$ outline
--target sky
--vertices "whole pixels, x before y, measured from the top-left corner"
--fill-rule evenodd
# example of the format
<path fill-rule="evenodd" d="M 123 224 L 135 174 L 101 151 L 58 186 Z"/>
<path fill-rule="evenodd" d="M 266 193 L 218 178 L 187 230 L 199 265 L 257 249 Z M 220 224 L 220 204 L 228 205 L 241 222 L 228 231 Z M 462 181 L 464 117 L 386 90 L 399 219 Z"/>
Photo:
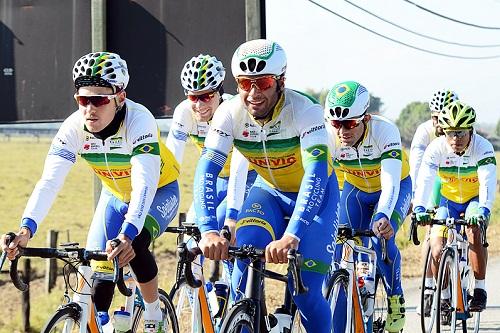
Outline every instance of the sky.
<path fill-rule="evenodd" d="M 288 62 L 286 83 L 287 87 L 302 90 L 309 88 L 316 90 L 329 89 L 336 83 L 347 80 L 357 81 L 366 86 L 371 93 L 381 98 L 385 117 L 396 120 L 401 110 L 412 101 L 428 102 L 436 90 L 446 88 L 454 90 L 462 101 L 472 106 L 477 111 L 478 123 L 495 125 L 500 118 L 500 37 L 500 0 L 411 0 L 416 4 L 443 15 L 460 21 L 499 29 L 478 28 L 453 22 L 427 12 L 404 0 L 313 0 L 317 3 L 357 23 L 381 34 L 408 44 L 435 52 L 468 57 L 499 56 L 493 59 L 459 59 L 430 54 L 404 46 L 378 36 L 338 17 L 307 0 L 266 0 L 266 38 L 278 42 L 285 50 Z M 383 18 L 413 31 L 454 43 L 481 45 L 499 45 L 494 47 L 467 47 L 447 44 L 417 36 L 386 23 L 353 6 L 349 2 L 361 7 Z"/>

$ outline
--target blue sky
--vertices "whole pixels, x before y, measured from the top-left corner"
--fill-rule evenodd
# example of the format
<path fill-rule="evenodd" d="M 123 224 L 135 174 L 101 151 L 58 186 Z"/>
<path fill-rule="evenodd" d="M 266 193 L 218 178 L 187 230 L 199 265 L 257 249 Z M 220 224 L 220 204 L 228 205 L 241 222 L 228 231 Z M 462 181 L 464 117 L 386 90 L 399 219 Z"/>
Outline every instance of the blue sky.
<path fill-rule="evenodd" d="M 383 99 L 386 117 L 396 119 L 401 109 L 411 101 L 428 101 L 435 90 L 445 87 L 455 90 L 463 101 L 474 107 L 481 123 L 495 124 L 500 119 L 500 29 L 481 29 L 452 22 L 426 12 L 403 0 L 349 0 L 353 3 L 385 19 L 414 31 L 452 42 L 481 45 L 499 45 L 498 47 L 478 48 L 450 45 L 416 36 L 383 22 L 342 0 L 313 0 L 341 15 L 382 34 L 409 44 L 436 52 L 471 57 L 499 56 L 495 59 L 468 60 L 445 57 L 426 53 L 389 41 L 362 29 L 320 8 L 307 0 L 266 0 L 267 38 L 276 41 L 285 49 L 288 59 L 287 86 L 296 89 L 312 88 L 316 90 L 332 87 L 335 83 L 346 80 L 356 80 L 363 84 L 375 95 Z M 417 4 L 443 15 L 465 22 L 485 26 L 500 27 L 500 0 L 477 0 L 473 1 L 457 0 L 412 0 Z"/>

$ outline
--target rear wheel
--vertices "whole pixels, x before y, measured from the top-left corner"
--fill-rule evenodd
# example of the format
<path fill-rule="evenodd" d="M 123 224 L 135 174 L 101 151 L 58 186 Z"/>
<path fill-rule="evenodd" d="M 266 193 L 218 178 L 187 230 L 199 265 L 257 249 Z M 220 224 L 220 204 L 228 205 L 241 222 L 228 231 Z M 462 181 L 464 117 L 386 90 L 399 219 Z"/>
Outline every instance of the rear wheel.
<path fill-rule="evenodd" d="M 241 301 L 232 306 L 231 308 L 224 318 L 220 332 L 223 333 L 254 333 L 254 319 L 250 314 L 255 312 L 251 303 L 245 301 Z"/>
<path fill-rule="evenodd" d="M 178 333 L 180 332 L 174 307 L 167 293 L 163 289 L 158 289 L 159 294 L 160 306 L 164 316 L 166 320 L 166 333 Z M 134 313 L 132 323 L 132 333 L 140 333 L 144 332 L 144 322 L 143 318 L 144 306 L 143 304 L 136 304 L 134 308 Z"/>
<path fill-rule="evenodd" d="M 44 327 L 41 331 L 43 333 L 58 333 L 62 332 L 67 333 L 76 333 L 80 332 L 81 310 L 80 306 L 75 303 L 70 303 L 58 309 L 48 321 Z M 86 332 L 90 333 L 88 326 Z"/>

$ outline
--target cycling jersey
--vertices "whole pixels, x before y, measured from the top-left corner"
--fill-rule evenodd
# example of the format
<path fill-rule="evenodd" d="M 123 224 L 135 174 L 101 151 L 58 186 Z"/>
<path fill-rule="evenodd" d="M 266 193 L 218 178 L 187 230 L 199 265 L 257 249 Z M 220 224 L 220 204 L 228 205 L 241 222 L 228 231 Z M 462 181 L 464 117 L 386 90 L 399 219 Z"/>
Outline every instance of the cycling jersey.
<path fill-rule="evenodd" d="M 41 223 L 46 215 L 63 183 L 66 176 L 72 166 L 76 161 L 77 154 L 87 161 L 106 189 L 110 191 L 116 198 L 128 204 L 128 211 L 120 231 L 132 239 L 142 230 L 147 213 L 155 195 L 156 189 L 176 181 L 179 173 L 179 167 L 173 155 L 160 140 L 159 131 L 155 120 L 151 113 L 143 106 L 127 99 L 125 105 L 126 110 L 125 117 L 116 133 L 103 140 L 99 139 L 85 130 L 83 114 L 77 110 L 65 120 L 52 142 L 41 179 L 37 184 L 28 202 L 23 215 L 23 223 L 34 233 L 37 227 L 37 223 Z"/>
<path fill-rule="evenodd" d="M 344 170 L 345 181 L 364 192 L 371 193 L 381 191 L 380 199 L 378 203 L 377 213 L 383 213 L 386 217 L 390 218 L 398 197 L 400 180 L 405 179 L 409 174 L 409 166 L 407 156 L 402 149 L 399 131 L 393 123 L 383 117 L 372 115 L 366 126 L 364 135 L 357 147 L 342 146 L 332 126 L 328 126 L 331 143 L 335 143 L 335 150 L 333 154 L 335 167 Z"/>
<path fill-rule="evenodd" d="M 413 137 L 410 148 L 409 160 L 410 168 L 410 174 L 412 181 L 412 187 L 414 193 L 416 186 L 416 182 L 418 173 L 426 147 L 430 144 L 431 141 L 437 137 L 436 131 L 431 118 L 418 126 Z"/>
<path fill-rule="evenodd" d="M 327 251 L 336 235 L 338 202 L 338 189 L 336 179 L 327 161 L 329 155 L 326 131 L 321 107 L 299 93 L 285 88 L 273 110 L 272 118 L 262 126 L 246 110 L 241 98 L 234 98 L 221 104 L 214 116 L 204 150 L 195 174 L 194 197 L 198 225 L 202 232 L 216 231 L 216 220 L 213 199 L 215 180 L 233 144 L 257 172 L 259 176 L 243 203 L 238 219 L 236 235 L 237 245 L 248 244 L 261 248 L 287 234 L 300 240 L 298 251 L 304 255 L 304 265 L 307 269 L 302 276 L 309 290 L 306 294 L 294 296 L 294 300 L 301 312 L 304 326 L 310 332 L 329 332 L 329 307 L 321 292 L 321 285 L 332 259 L 332 254 Z M 244 291 L 247 268 L 244 262 L 237 259 L 232 276 L 232 291 Z M 283 217 L 290 217 L 288 223 Z"/>
<path fill-rule="evenodd" d="M 465 203 L 469 201 L 474 197 L 479 196 L 479 206 L 484 207 L 491 211 L 493 205 L 496 188 L 496 160 L 493 147 L 490 142 L 475 132 L 471 134 L 471 140 L 464 153 L 460 156 L 454 152 L 444 136 L 433 140 L 424 153 L 423 160 L 419 172 L 414 202 L 415 207 L 420 206 L 424 207 L 428 197 L 432 190 L 433 180 L 436 174 L 441 178 L 441 196 L 456 203 Z"/>

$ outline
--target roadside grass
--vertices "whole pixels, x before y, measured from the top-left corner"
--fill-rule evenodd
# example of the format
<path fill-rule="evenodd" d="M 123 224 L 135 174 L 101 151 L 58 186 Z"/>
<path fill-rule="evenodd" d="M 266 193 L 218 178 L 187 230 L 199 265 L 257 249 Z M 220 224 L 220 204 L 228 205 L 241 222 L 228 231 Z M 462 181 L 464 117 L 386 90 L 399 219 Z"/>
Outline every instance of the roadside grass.
<path fill-rule="evenodd" d="M 31 138 L 11 138 L 10 140 L 0 137 L 0 171 L 2 178 L 0 185 L 0 233 L 18 230 L 19 222 L 28 199 L 43 170 L 44 159 L 50 145 L 50 139 L 42 139 L 38 142 Z M 46 234 L 51 229 L 59 231 L 58 243 L 70 241 L 79 242 L 81 246 L 85 246 L 87 231 L 93 214 L 93 175 L 84 161 L 79 159 L 68 175 L 64 185 L 46 219 L 39 227 L 36 237 L 30 242 L 30 246 L 46 247 Z M 39 332 L 41 328 L 62 301 L 63 289 L 63 279 L 58 277 L 58 286 L 49 294 L 45 293 L 44 280 L 40 278 L 33 281 L 30 289 L 31 297 L 31 322 L 32 332 Z M 0 333 L 20 332 L 21 328 L 20 304 L 21 294 L 9 281 L 8 274 L 0 274 L 0 291 L 3 300 L 8 300 L 8 305 L 0 308 Z M 172 285 L 175 272 L 175 235 L 165 234 L 155 242 L 155 251 L 160 268 L 160 285 L 168 291 Z M 403 274 L 404 278 L 419 276 L 421 267 L 420 260 L 420 248 L 408 242 L 409 222 L 408 218 L 398 233 L 397 242 L 401 250 Z M 194 146 L 188 143 L 179 181 L 181 192 L 180 212 L 186 212 L 191 204 L 193 175 L 199 155 Z M 500 243 L 494 241 L 500 234 L 500 196 L 497 195 L 488 234 L 490 245 L 489 251 L 490 257 L 500 254 Z M 269 283 L 267 290 L 268 303 L 275 306 L 280 302 L 284 287 L 277 283 Z M 32 266 L 37 277 L 43 277 L 45 266 L 45 260 L 32 259 Z M 123 298 L 118 296 L 112 310 Z M 282 267 L 275 267 L 282 272 Z"/>

